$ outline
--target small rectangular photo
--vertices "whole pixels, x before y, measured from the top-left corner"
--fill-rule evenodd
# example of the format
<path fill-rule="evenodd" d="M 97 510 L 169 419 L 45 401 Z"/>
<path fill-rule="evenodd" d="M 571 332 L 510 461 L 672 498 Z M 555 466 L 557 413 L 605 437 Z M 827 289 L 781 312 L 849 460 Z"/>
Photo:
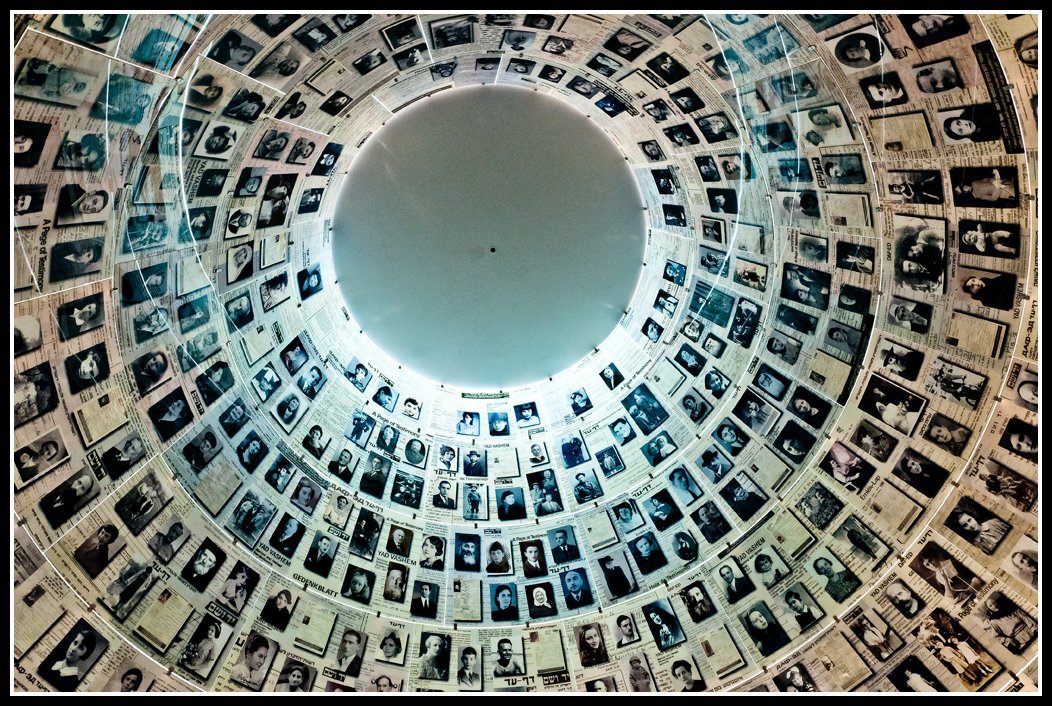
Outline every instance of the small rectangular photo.
<path fill-rule="evenodd" d="M 59 145 L 53 168 L 58 169 L 88 171 L 98 171 L 106 165 L 107 137 L 104 133 L 97 133 L 75 130 L 66 133 Z"/>
<path fill-rule="evenodd" d="M 1017 259 L 1020 254 L 1020 226 L 1016 224 L 966 219 L 960 219 L 958 223 L 958 244 L 960 252 L 979 256 L 1010 259 Z"/>
<path fill-rule="evenodd" d="M 974 475 L 985 492 L 998 499 L 1006 501 L 1014 508 L 1023 512 L 1028 512 L 1033 506 L 1037 499 L 1037 484 L 993 459 L 988 459 L 972 471 Z"/>
<path fill-rule="evenodd" d="M 661 52 L 646 62 L 646 66 L 662 81 L 666 84 L 670 86 L 688 77 L 691 73 L 683 65 L 666 52 Z"/>
<path fill-rule="evenodd" d="M 901 386 L 877 375 L 872 375 L 859 402 L 860 409 L 895 430 L 908 436 L 912 435 L 927 404 L 927 400 Z"/>
<path fill-rule="evenodd" d="M 138 536 L 161 511 L 172 498 L 170 491 L 152 470 L 140 479 L 134 487 L 117 500 L 114 509 L 116 513 L 128 528 L 134 536 Z"/>
<path fill-rule="evenodd" d="M 862 561 L 867 566 L 875 568 L 887 557 L 891 550 L 890 545 L 883 540 L 869 527 L 855 515 L 851 514 L 847 516 L 833 532 L 832 537 L 840 542 L 839 546 L 850 556 Z"/>
<path fill-rule="evenodd" d="M 462 454 L 461 472 L 467 477 L 488 477 L 488 452 L 484 450 L 481 451 L 473 447 L 466 452 Z M 448 450 L 452 450 L 451 447 L 443 447 L 442 456 L 448 456 Z M 454 455 L 449 464 L 455 468 L 455 450 Z M 444 461 L 440 459 L 440 468 L 444 467 Z"/>
<path fill-rule="evenodd" d="M 563 436 L 559 438 L 558 442 L 560 446 L 562 462 L 565 468 L 570 469 L 580 465 L 591 459 L 591 457 L 583 437 L 579 431 L 575 431 Z"/>
<path fill-rule="evenodd" d="M 739 516 L 743 522 L 747 522 L 755 516 L 769 500 L 768 496 L 758 484 L 744 472 L 739 472 L 718 492 L 731 509 Z"/>
<path fill-rule="evenodd" d="M 852 632 L 863 644 L 873 657 L 882 662 L 886 661 L 905 644 L 903 640 L 883 618 L 872 610 L 862 609 L 857 616 L 846 623 Z"/>
<path fill-rule="evenodd" d="M 161 87 L 142 81 L 121 74 L 115 73 L 110 75 L 97 97 L 89 113 L 90 117 L 112 123 L 119 123 L 129 125 L 138 125 L 152 112 L 150 109 Z"/>
<path fill-rule="evenodd" d="M 229 30 L 213 43 L 207 54 L 208 58 L 225 65 L 237 71 L 242 71 L 257 55 L 262 46 L 237 30 Z"/>
<path fill-rule="evenodd" d="M 226 161 L 233 155 L 238 141 L 243 132 L 242 126 L 235 123 L 221 120 L 213 119 L 206 126 L 202 133 L 202 138 L 198 142 L 191 156 L 213 160 Z"/>
<path fill-rule="evenodd" d="M 105 306 L 102 292 L 75 299 L 63 304 L 59 305 L 56 311 L 60 340 L 67 341 L 82 334 L 100 327 L 105 323 Z"/>
<path fill-rule="evenodd" d="M 842 154 L 840 155 L 825 155 L 821 157 L 822 172 L 830 185 L 858 185 L 867 183 L 866 173 L 861 155 L 857 154 Z"/>
<path fill-rule="evenodd" d="M 889 301 L 887 323 L 903 331 L 924 334 L 929 332 L 934 316 L 934 309 L 932 305 L 925 303 L 911 300 L 896 296 L 892 296 Z"/>
<path fill-rule="evenodd" d="M 42 58 L 32 57 L 26 59 L 15 76 L 13 88 L 15 96 L 59 105 L 65 107 L 74 108 L 82 104 L 87 97 L 89 88 L 94 84 L 97 76 L 65 65 L 55 64 Z"/>
<path fill-rule="evenodd" d="M 797 51 L 800 47 L 799 43 L 793 34 L 783 25 L 779 23 L 775 24 L 743 40 L 744 45 L 761 64 L 767 65 L 786 58 Z"/>
<path fill-rule="evenodd" d="M 120 551 L 127 545 L 128 539 L 117 527 L 111 524 L 103 524 L 89 534 L 85 540 L 73 551 L 73 557 L 90 579 L 96 579 Z"/>
<path fill-rule="evenodd" d="M 471 15 L 460 15 L 431 21 L 429 27 L 433 46 L 437 50 L 476 42 L 476 34 L 477 16 Z"/>
<path fill-rule="evenodd" d="M 795 507 L 803 517 L 820 529 L 826 529 L 844 507 L 844 503 L 820 482 L 815 482 L 810 487 L 800 498 L 796 503 Z"/>
<path fill-rule="evenodd" d="M 964 630 L 962 625 L 943 608 L 936 608 L 927 621 L 912 632 L 918 641 L 951 673 L 955 675 L 959 683 L 968 691 L 979 691 L 994 677 L 1001 672 L 1002 666 L 977 640 Z M 953 645 L 952 652 L 946 649 L 946 645 Z"/>
<path fill-rule="evenodd" d="M 97 188 L 92 183 L 83 185 L 72 183 L 61 186 L 58 192 L 54 217 L 56 226 L 61 227 L 102 223 L 108 222 L 112 214 L 113 201 L 112 194 L 106 190 Z M 81 240 L 70 243 L 56 243 L 52 249 L 52 282 L 89 272 L 97 272 L 101 264 L 101 245 L 97 253 L 92 250 L 68 250 L 79 242 L 82 249 L 90 240 Z M 63 267 L 72 271 L 68 274 L 59 277 L 55 274 Z M 72 255 L 78 256 L 79 260 L 72 260 Z"/>
<path fill-rule="evenodd" d="M 695 118 L 694 121 L 708 144 L 716 144 L 737 138 L 739 133 L 731 120 L 725 112 L 720 112 Z"/>
<path fill-rule="evenodd" d="M 16 488 L 20 488 L 35 481 L 69 459 L 70 453 L 59 428 L 54 428 L 14 451 L 14 463 L 17 474 L 15 481 Z"/>
<path fill-rule="evenodd" d="M 876 470 L 874 466 L 857 455 L 841 442 L 836 441 L 819 464 L 819 467 L 850 492 L 857 493 L 865 486 L 872 477 Z"/>
<path fill-rule="evenodd" d="M 825 40 L 825 44 L 845 73 L 850 74 L 864 71 L 882 62 L 885 52 L 884 46 L 879 29 L 875 24 L 870 23 Z"/>
<path fill-rule="evenodd" d="M 924 49 L 935 44 L 943 42 L 969 33 L 970 27 L 965 15 L 943 14 L 931 14 L 909 15 L 903 14 L 896 17 L 905 30 L 911 41 L 917 49 Z"/>
<path fill-rule="evenodd" d="M 749 390 L 745 390 L 731 412 L 752 430 L 762 436 L 766 436 L 776 424 L 781 415 L 780 411 L 757 394 Z"/>
<path fill-rule="evenodd" d="M 416 17 L 411 18 L 397 22 L 380 30 L 381 35 L 384 39 L 390 49 L 393 51 L 417 41 L 423 39 L 423 34 Z"/>
<path fill-rule="evenodd" d="M 947 551 L 933 541 L 929 541 L 917 553 L 908 566 L 941 595 L 953 601 L 956 605 L 964 607 L 972 604 L 986 583 L 960 562 L 952 557 Z"/>
<path fill-rule="evenodd" d="M 974 304 L 995 310 L 1008 312 L 1014 309 L 1018 295 L 1017 276 L 1013 274 L 972 267 L 960 266 L 957 270 L 951 289 L 954 299 L 960 302 Z"/>
<path fill-rule="evenodd" d="M 799 110 L 791 113 L 796 134 L 802 136 L 802 140 L 815 147 L 828 147 L 848 145 L 856 142 L 848 120 L 841 106 L 834 104 L 828 104 L 822 106 Z"/>
<path fill-rule="evenodd" d="M 1006 535 L 1011 531 L 1012 525 L 998 517 L 991 511 L 972 498 L 964 496 L 960 498 L 943 524 L 952 531 L 985 554 L 992 555 Z"/>
<path fill-rule="evenodd" d="M 927 375 L 925 382 L 926 389 L 934 390 L 936 396 L 973 409 L 977 409 L 988 382 L 988 377 L 972 372 L 940 357 L 932 366 Z"/>
<path fill-rule="evenodd" d="M 174 436 L 193 421 L 194 415 L 182 387 L 177 387 L 148 408 L 147 413 L 161 441 L 166 441 Z"/>
<path fill-rule="evenodd" d="M 400 470 L 396 470 L 390 496 L 391 502 L 419 510 L 424 490 L 425 482 L 422 477 Z"/>
<path fill-rule="evenodd" d="M 807 567 L 809 573 L 822 584 L 825 591 L 836 603 L 844 603 L 862 584 L 861 580 L 840 561 L 828 548 L 823 547 L 813 554 L 813 560 Z"/>
<path fill-rule="evenodd" d="M 248 490 L 236 504 L 234 511 L 226 522 L 226 527 L 250 549 L 254 548 L 268 524 L 276 513 L 276 507 L 260 494 L 253 490 Z"/>
<path fill-rule="evenodd" d="M 936 497 L 940 489 L 949 478 L 949 471 L 936 464 L 924 456 L 910 448 L 906 448 L 892 470 L 892 475 L 910 486 L 928 498 Z"/>
<path fill-rule="evenodd" d="M 252 691 L 260 691 L 274 661 L 279 651 L 278 643 L 252 630 L 246 636 L 244 645 L 240 654 L 230 673 L 230 680 Z M 211 619 L 207 615 L 202 621 Z"/>
<path fill-rule="evenodd" d="M 13 415 L 15 428 L 55 409 L 58 405 L 59 396 L 50 365 L 46 362 L 14 375 Z"/>
<path fill-rule="evenodd" d="M 109 647 L 109 641 L 98 631 L 83 619 L 78 619 L 72 628 L 56 645 L 37 667 L 36 672 L 44 681 L 60 692 L 74 692 Z"/>
<path fill-rule="evenodd" d="M 465 520 L 489 520 L 489 499 L 488 486 L 483 483 L 477 483 L 465 482 L 463 485 L 463 516 Z"/>
<path fill-rule="evenodd" d="M 940 448 L 956 456 L 963 456 L 973 433 L 972 429 L 941 413 L 935 413 L 923 434 L 923 438 Z"/>

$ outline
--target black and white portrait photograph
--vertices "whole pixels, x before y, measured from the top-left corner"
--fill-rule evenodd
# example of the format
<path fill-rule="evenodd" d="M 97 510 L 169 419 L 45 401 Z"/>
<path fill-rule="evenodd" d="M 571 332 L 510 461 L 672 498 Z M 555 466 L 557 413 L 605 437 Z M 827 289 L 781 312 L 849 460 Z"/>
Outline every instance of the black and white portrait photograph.
<path fill-rule="evenodd" d="M 950 511 L 943 524 L 951 531 L 987 555 L 992 555 L 1006 535 L 1013 528 L 1010 524 L 970 497 L 961 497 Z"/>
<path fill-rule="evenodd" d="M 342 596 L 367 606 L 371 601 L 376 577 L 375 573 L 366 569 L 349 564 L 347 569 L 341 593 Z M 311 550 L 315 555 L 309 566 L 306 560 L 303 567 L 323 576 L 327 576 L 331 568 L 332 560 L 331 552 L 338 551 L 333 539 L 318 533 Z M 308 561 L 312 555 L 308 553 Z"/>
<path fill-rule="evenodd" d="M 210 538 L 206 537 L 181 570 L 181 577 L 198 592 L 203 592 L 212 580 L 225 561 L 227 554 Z"/>
<path fill-rule="evenodd" d="M 166 441 L 174 436 L 193 421 L 194 416 L 182 388 L 177 387 L 148 408 L 147 413 L 161 440 Z"/>
<path fill-rule="evenodd" d="M 139 535 L 161 511 L 172 498 L 171 493 L 152 471 L 144 476 L 118 499 L 114 507 L 115 511 L 133 535 Z"/>
<path fill-rule="evenodd" d="M 213 119 L 207 125 L 202 132 L 202 136 L 193 151 L 193 156 L 212 160 L 226 161 L 231 157 L 244 130 L 244 126 L 229 122 Z"/>
<path fill-rule="evenodd" d="M 946 451 L 956 456 L 963 456 L 965 450 L 972 435 L 972 430 L 968 427 L 941 413 L 935 413 L 923 433 L 923 438 Z"/>
<path fill-rule="evenodd" d="M 99 632 L 83 619 L 79 619 L 58 643 L 42 660 L 35 671 L 48 685 L 61 692 L 71 692 L 75 690 L 109 647 L 109 641 Z"/>
<path fill-rule="evenodd" d="M 870 379 L 859 405 L 862 410 L 898 432 L 908 435 L 912 435 L 927 404 L 927 400 L 894 383 L 874 374 Z"/>
<path fill-rule="evenodd" d="M 69 450 L 60 429 L 56 428 L 48 431 L 14 451 L 14 466 L 18 473 L 15 479 L 16 488 L 27 485 L 49 472 L 68 459 L 70 455 Z"/>
<path fill-rule="evenodd" d="M 658 651 L 664 652 L 684 642 L 686 637 L 679 620 L 671 603 L 668 599 L 662 598 L 646 604 L 642 607 L 642 613 Z"/>
<path fill-rule="evenodd" d="M 1038 442 L 1039 437 L 1037 427 L 1021 418 L 1015 417 L 1008 421 L 998 442 L 999 447 L 1031 463 L 1037 463 L 1039 455 Z"/>
<path fill-rule="evenodd" d="M 949 477 L 949 472 L 926 457 L 910 448 L 906 448 L 892 470 L 892 475 L 915 489 L 927 498 L 934 498 Z"/>
<path fill-rule="evenodd" d="M 907 15 L 897 15 L 899 21 L 916 48 L 923 49 L 930 46 L 968 33 L 970 29 L 969 23 L 963 15 L 943 14 L 931 14 Z"/>
<path fill-rule="evenodd" d="M 87 97 L 89 89 L 96 83 L 96 76 L 65 65 L 52 63 L 42 58 L 33 57 L 25 60 L 15 76 L 13 87 L 15 95 L 24 98 L 51 103 L 70 108 L 80 106 Z"/>
<path fill-rule="evenodd" d="M 985 582 L 958 560 L 954 559 L 948 552 L 933 541 L 929 541 L 918 552 L 909 565 L 912 570 L 944 597 L 949 599 L 959 606 L 970 605 L 976 598 L 978 592 L 985 586 Z"/>
<path fill-rule="evenodd" d="M 253 490 L 248 490 L 234 506 L 234 510 L 226 522 L 226 527 L 249 548 L 255 547 L 263 532 L 276 513 L 276 507 L 259 493 Z"/>
<path fill-rule="evenodd" d="M 1014 224 L 966 219 L 960 219 L 958 223 L 958 246 L 962 253 L 1005 259 L 1017 259 L 1020 254 L 1020 229 L 1018 224 Z"/>
<path fill-rule="evenodd" d="M 328 577 L 333 565 L 339 547 L 335 538 L 318 530 L 310 544 L 302 565 L 304 569 L 323 577 Z"/>

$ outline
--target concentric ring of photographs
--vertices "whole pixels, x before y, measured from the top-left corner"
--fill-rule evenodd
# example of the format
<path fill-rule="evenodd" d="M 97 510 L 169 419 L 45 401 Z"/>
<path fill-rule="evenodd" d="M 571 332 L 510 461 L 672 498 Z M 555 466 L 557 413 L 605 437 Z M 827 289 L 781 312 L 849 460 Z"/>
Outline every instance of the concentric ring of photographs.
<path fill-rule="evenodd" d="M 1039 643 L 1039 407 L 1034 149 L 1039 111 L 1038 22 L 1034 14 L 569 14 L 543 10 L 504 14 L 44 14 L 17 16 L 12 58 L 13 469 L 17 690 L 170 691 L 174 686 L 258 692 L 578 689 L 586 693 L 725 690 L 957 692 L 1030 691 Z M 640 192 L 647 234 L 633 301 L 612 308 L 617 327 L 571 369 L 509 391 L 470 391 L 417 376 L 390 358 L 337 299 L 349 280 L 332 267 L 332 207 L 357 151 L 375 142 L 385 120 L 427 95 L 477 82 L 535 88 L 575 107 L 613 137 Z"/>

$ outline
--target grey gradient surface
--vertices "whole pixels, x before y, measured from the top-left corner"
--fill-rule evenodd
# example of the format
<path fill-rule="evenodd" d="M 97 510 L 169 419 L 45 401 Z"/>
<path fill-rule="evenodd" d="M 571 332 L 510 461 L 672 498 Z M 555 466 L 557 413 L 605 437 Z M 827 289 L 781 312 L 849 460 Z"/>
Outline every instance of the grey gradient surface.
<path fill-rule="evenodd" d="M 638 282 L 643 257 L 645 228 L 641 195 L 622 153 L 595 122 L 606 119 L 597 108 L 593 119 L 558 100 L 517 87 L 477 86 L 446 90 L 400 112 L 369 139 L 351 167 L 334 213 L 333 255 L 340 288 L 351 311 L 367 335 L 399 363 L 437 382 L 469 389 L 502 389 L 546 378 L 574 364 L 609 335 L 623 313 Z"/>

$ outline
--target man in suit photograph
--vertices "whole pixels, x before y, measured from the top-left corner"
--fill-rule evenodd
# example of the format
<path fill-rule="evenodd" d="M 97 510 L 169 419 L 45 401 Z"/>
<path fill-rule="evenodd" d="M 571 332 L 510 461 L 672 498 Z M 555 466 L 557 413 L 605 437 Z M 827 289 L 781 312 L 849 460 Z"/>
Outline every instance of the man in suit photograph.
<path fill-rule="evenodd" d="M 563 573 L 563 582 L 565 591 L 564 595 L 567 608 L 572 609 L 589 606 L 593 604 L 593 597 L 582 570 L 570 570 Z"/>
<path fill-rule="evenodd" d="M 434 584 L 420 581 L 416 581 L 414 594 L 410 607 L 411 614 L 416 617 L 427 618 L 435 618 L 437 614 L 438 587 Z"/>
<path fill-rule="evenodd" d="M 561 528 L 554 531 L 553 536 L 552 556 L 555 563 L 560 564 L 576 560 L 580 558 L 580 551 L 576 544 L 568 544 L 568 530 Z"/>
<path fill-rule="evenodd" d="M 322 536 L 318 538 L 309 551 L 302 566 L 306 569 L 327 578 L 333 563 L 333 548 L 332 540 L 327 536 Z"/>
<path fill-rule="evenodd" d="M 543 552 L 539 542 L 530 542 L 520 544 L 520 550 L 523 562 L 523 573 L 526 578 L 538 578 L 546 575 L 547 569 Z"/>
<path fill-rule="evenodd" d="M 451 483 L 446 480 L 441 480 L 438 485 L 438 493 L 434 494 L 432 498 L 433 505 L 437 508 L 446 509 L 450 510 L 455 509 L 455 499 L 448 494 L 451 488 Z"/>
<path fill-rule="evenodd" d="M 351 479 L 353 471 L 350 464 L 352 459 L 350 451 L 346 449 L 342 449 L 336 459 L 329 462 L 328 469 L 330 473 L 345 483 L 349 483 Z"/>
<path fill-rule="evenodd" d="M 750 593 L 755 589 L 753 582 L 747 577 L 743 576 L 737 577 L 733 568 L 729 565 L 722 565 L 718 571 L 719 575 L 724 582 L 723 589 L 729 603 L 734 603 Z"/>

